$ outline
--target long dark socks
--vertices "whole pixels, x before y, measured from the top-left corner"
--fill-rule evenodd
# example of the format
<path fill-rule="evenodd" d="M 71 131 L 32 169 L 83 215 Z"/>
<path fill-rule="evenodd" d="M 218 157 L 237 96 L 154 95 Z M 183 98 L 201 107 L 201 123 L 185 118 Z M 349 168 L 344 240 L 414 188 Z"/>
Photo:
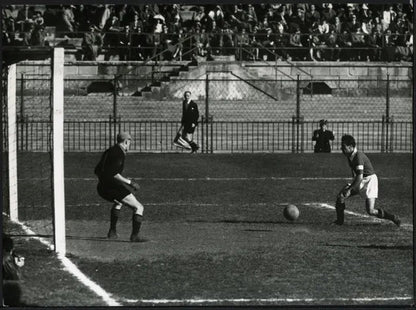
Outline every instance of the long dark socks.
<path fill-rule="evenodd" d="M 138 214 L 134 214 L 132 218 L 132 235 L 138 235 L 140 230 L 143 216 L 142 216 Z"/>
<path fill-rule="evenodd" d="M 110 225 L 110 230 L 116 231 L 116 228 L 120 212 L 120 209 L 117 209 L 113 207 L 111 210 Z"/>

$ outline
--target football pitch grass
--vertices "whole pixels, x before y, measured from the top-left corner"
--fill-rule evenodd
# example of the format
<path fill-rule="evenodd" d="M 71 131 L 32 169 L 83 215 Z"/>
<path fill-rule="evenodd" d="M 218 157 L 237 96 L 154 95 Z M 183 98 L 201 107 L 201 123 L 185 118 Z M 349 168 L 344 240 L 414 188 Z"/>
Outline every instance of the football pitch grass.
<path fill-rule="evenodd" d="M 65 153 L 65 179 L 67 260 L 92 283 L 85 284 L 62 268 L 62 263 L 45 246 L 27 236 L 28 232 L 4 220 L 5 232 L 9 231 L 16 240 L 16 246 L 27 260 L 23 270 L 23 303 L 35 306 L 162 306 L 307 305 L 413 305 L 413 179 L 412 154 L 369 154 L 379 178 L 379 197 L 377 205 L 400 216 L 403 224 L 399 229 L 393 223 L 368 216 L 365 212 L 364 201 L 356 196 L 347 202 L 346 223 L 342 226 L 329 225 L 335 220 L 334 199 L 341 187 L 352 178 L 346 160 L 340 153 L 328 154 L 127 154 L 124 175 L 136 179 L 141 187 L 137 195 L 145 208 L 141 236 L 146 242 L 132 243 L 128 241 L 131 228 L 131 211 L 126 208 L 122 210 L 118 226 L 119 240 L 106 240 L 111 204 L 102 200 L 96 193 L 96 180 L 92 171 L 101 154 L 93 153 Z M 40 163 L 48 160 L 48 154 L 19 154 L 19 175 L 20 221 L 38 237 L 52 244 L 51 212 L 48 202 L 48 168 Z M 291 224 L 283 216 L 283 208 L 289 204 L 298 205 L 300 218 Z M 91 285 L 97 285 L 110 300 L 93 292 Z"/>

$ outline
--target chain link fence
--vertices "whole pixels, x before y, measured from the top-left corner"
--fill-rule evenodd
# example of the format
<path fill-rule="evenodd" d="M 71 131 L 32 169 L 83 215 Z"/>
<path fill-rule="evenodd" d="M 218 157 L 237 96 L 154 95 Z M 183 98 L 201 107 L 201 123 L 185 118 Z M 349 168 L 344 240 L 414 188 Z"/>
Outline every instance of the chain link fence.
<path fill-rule="evenodd" d="M 311 139 L 313 130 L 318 128 L 319 119 L 327 119 L 336 136 L 335 144 L 344 133 L 354 134 L 366 151 L 412 151 L 412 105 L 413 85 L 411 79 L 397 79 L 386 74 L 373 78 L 349 77 L 345 79 L 313 78 L 309 76 L 281 77 L 274 79 L 255 79 L 241 72 L 217 69 L 212 72 L 199 67 L 194 68 L 190 79 L 190 73 L 182 73 L 179 66 L 167 66 L 158 72 L 176 72 L 173 76 L 147 78 L 152 71 L 138 68 L 100 70 L 99 74 L 67 74 L 64 85 L 65 99 L 65 147 L 67 151 L 100 151 L 114 142 L 115 133 L 120 130 L 130 131 L 135 138 L 132 150 L 140 152 L 172 152 L 179 151 L 171 143 L 180 125 L 183 95 L 185 91 L 191 91 L 193 100 L 198 103 L 201 119 L 194 138 L 202 147 L 202 152 L 308 152 L 314 150 Z M 50 114 L 49 110 L 51 85 L 47 70 L 27 69 L 18 75 L 16 83 L 17 89 L 19 149 L 31 151 L 45 151 Z M 66 71 L 73 72 L 72 67 L 65 67 Z M 121 77 L 121 72 L 130 72 Z"/>

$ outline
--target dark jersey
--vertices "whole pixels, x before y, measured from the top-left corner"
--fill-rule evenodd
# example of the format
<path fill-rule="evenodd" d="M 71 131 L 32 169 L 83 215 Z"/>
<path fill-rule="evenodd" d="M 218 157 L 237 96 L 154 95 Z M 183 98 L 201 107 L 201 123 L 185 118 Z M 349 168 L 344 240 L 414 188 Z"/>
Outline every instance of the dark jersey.
<path fill-rule="evenodd" d="M 125 154 L 124 152 L 118 144 L 116 144 L 105 151 L 102 156 L 100 161 L 96 167 L 95 172 L 98 177 L 100 182 L 106 184 L 104 185 L 110 186 L 119 183 L 113 178 L 117 174 L 121 174 L 124 168 Z"/>
<path fill-rule="evenodd" d="M 183 106 L 181 123 L 185 126 L 193 124 L 197 125 L 199 117 L 199 113 L 197 104 L 193 101 L 191 100 L 189 104 L 188 105 L 185 99 L 183 102 Z"/>
<path fill-rule="evenodd" d="M 316 141 L 314 148 L 315 153 L 316 152 L 331 152 L 331 148 L 330 143 L 331 140 L 334 140 L 334 136 L 332 132 L 328 130 L 324 131 L 321 129 L 314 131 L 312 139 L 314 141 Z"/>
<path fill-rule="evenodd" d="M 369 159 L 363 152 L 359 151 L 354 151 L 354 152 L 348 160 L 349 165 L 354 175 L 356 175 L 362 172 L 364 177 L 371 175 L 376 173 L 375 172 L 370 160 Z"/>

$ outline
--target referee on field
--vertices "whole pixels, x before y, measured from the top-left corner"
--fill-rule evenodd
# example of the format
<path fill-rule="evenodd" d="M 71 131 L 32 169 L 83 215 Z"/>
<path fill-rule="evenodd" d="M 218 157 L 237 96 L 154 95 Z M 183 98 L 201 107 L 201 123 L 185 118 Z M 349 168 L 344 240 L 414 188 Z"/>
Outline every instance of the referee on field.
<path fill-rule="evenodd" d="M 132 193 L 132 190 L 138 190 L 139 186 L 135 181 L 122 176 L 124 166 L 125 156 L 130 146 L 132 138 L 128 132 L 122 132 L 117 135 L 117 143 L 105 151 L 95 169 L 95 173 L 99 179 L 97 190 L 99 195 L 106 200 L 114 203 L 111 210 L 110 225 L 110 229 L 107 235 L 109 239 L 118 239 L 116 227 L 122 205 L 125 205 L 132 209 L 133 213 L 132 220 L 132 232 L 130 237 L 130 241 L 135 242 L 140 242 L 139 235 L 144 209 L 143 206 Z"/>

